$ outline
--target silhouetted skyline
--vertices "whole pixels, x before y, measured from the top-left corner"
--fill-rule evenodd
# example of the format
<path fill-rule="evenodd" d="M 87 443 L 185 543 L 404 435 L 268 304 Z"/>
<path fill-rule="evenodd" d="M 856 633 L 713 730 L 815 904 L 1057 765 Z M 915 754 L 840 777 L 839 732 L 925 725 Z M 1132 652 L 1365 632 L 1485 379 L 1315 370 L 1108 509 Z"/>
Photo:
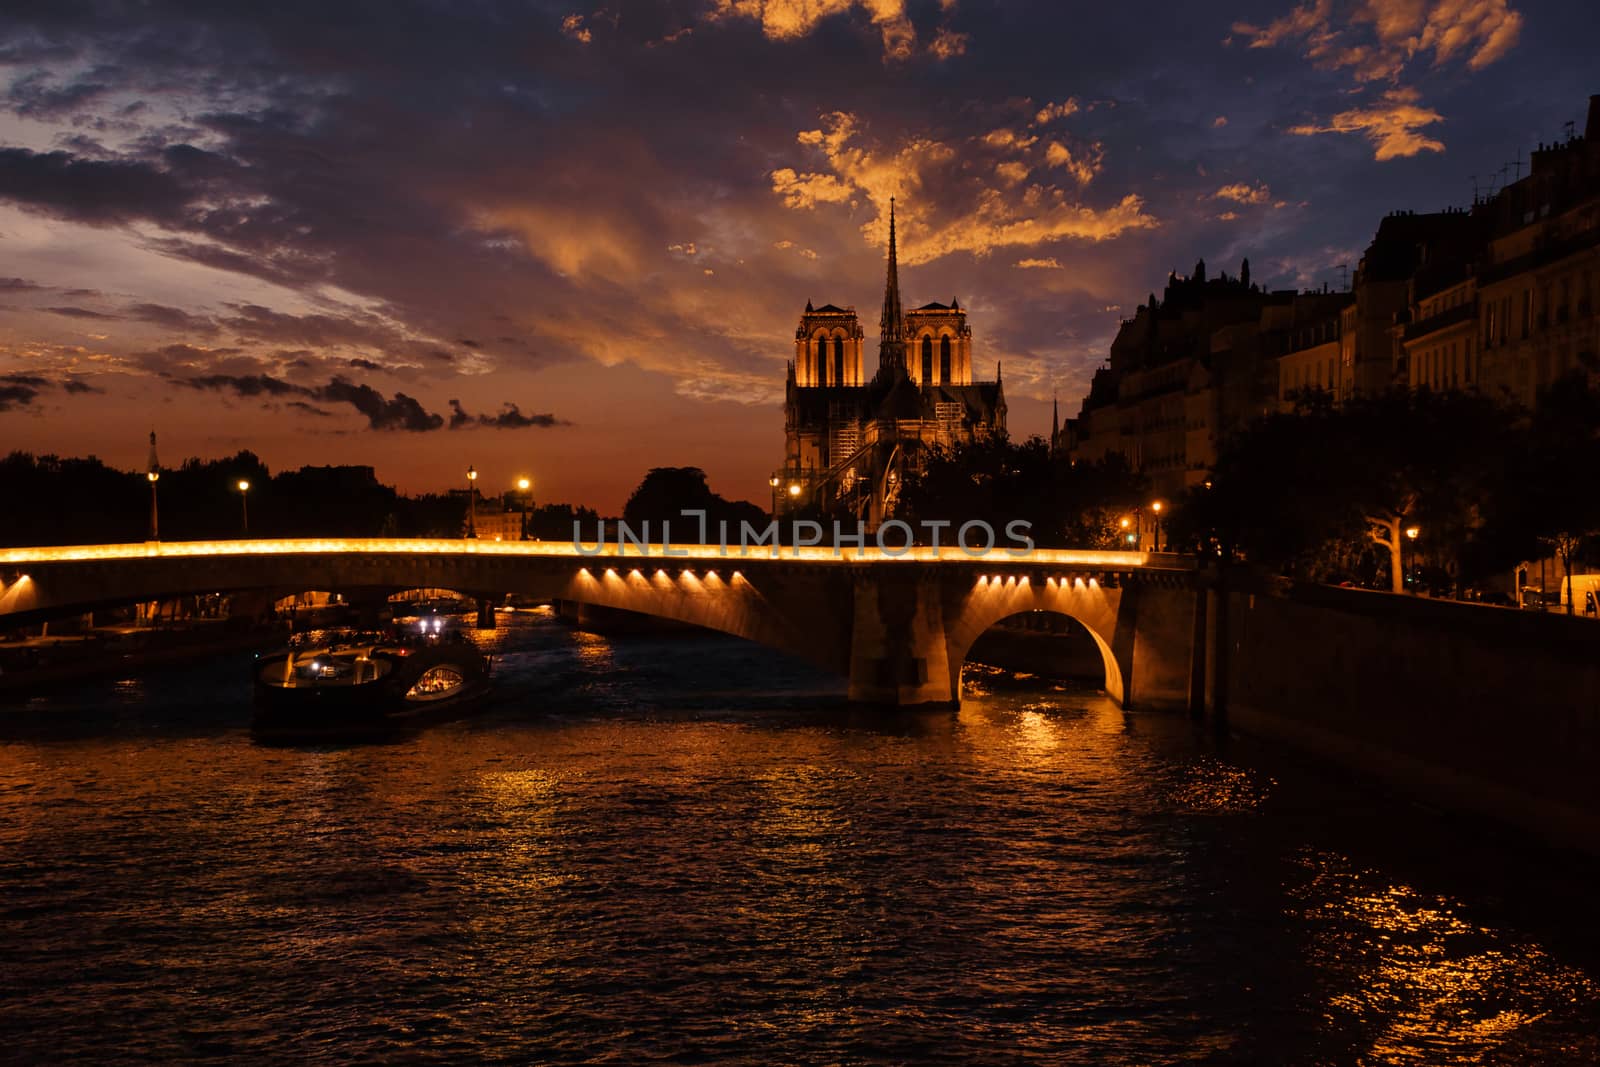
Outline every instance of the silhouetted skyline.
<path fill-rule="evenodd" d="M 901 283 L 908 306 L 959 298 L 975 329 L 974 367 L 1004 364 L 1012 434 L 1048 433 L 1052 394 L 1074 410 L 1119 324 L 1174 269 L 1250 258 L 1257 280 L 1276 289 L 1340 284 L 1386 211 L 1459 206 L 1512 177 L 1538 142 L 1559 140 L 1593 90 L 1594 9 L 1586 2 L 1394 0 L 1084 9 L 1051 4 L 713 1 L 591 13 L 548 4 L 489 10 L 401 4 L 362 20 L 330 5 L 248 5 L 198 21 L 173 5 L 48 5 L 0 16 L 0 249 L 0 425 L 9 446 L 139 465 L 152 427 L 172 460 L 252 448 L 277 465 L 367 463 L 408 492 L 449 487 L 470 462 L 497 486 L 529 473 L 540 496 L 615 510 L 648 466 L 699 465 L 727 495 L 760 500 L 783 450 L 782 397 L 795 320 L 807 300 L 872 307 L 880 289 L 889 197 L 899 195 Z"/>

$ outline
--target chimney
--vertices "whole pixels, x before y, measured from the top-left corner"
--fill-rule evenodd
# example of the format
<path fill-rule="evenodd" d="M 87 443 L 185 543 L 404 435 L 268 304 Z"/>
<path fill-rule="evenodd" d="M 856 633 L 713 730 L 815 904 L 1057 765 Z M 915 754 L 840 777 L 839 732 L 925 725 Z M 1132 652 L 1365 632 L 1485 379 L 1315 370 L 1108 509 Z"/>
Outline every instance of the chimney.
<path fill-rule="evenodd" d="M 1585 139 L 1592 141 L 1600 139 L 1600 94 L 1590 96 L 1585 131 Z"/>

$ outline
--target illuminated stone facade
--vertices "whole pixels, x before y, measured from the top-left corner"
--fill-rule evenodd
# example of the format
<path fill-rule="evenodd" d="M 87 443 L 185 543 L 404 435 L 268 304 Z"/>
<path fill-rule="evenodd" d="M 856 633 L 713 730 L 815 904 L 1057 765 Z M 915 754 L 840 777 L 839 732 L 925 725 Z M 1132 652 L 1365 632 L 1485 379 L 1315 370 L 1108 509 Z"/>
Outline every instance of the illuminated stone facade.
<path fill-rule="evenodd" d="M 893 515 L 903 474 L 920 466 L 930 447 L 950 447 L 1005 431 L 1006 409 L 998 364 L 994 382 L 973 380 L 971 331 L 959 302 L 926 304 L 908 312 L 901 310 L 894 217 L 891 205 L 888 264 L 883 310 L 880 316 L 879 366 L 870 380 L 865 379 L 862 356 L 864 334 L 853 307 L 807 305 L 797 329 L 795 359 L 789 363 L 785 410 L 786 448 L 783 468 L 773 474 L 775 504 L 784 509 L 855 515 L 874 526 Z"/>

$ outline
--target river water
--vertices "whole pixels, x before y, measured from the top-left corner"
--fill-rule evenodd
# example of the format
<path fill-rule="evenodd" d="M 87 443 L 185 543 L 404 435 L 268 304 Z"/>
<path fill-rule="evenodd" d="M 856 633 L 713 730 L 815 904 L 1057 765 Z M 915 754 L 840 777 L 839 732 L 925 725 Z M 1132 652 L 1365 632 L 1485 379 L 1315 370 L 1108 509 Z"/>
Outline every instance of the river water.
<path fill-rule="evenodd" d="M 480 640 L 499 652 L 500 702 L 486 714 L 383 745 L 257 746 L 249 734 L 248 658 L 53 691 L 0 713 L 0 1059 L 18 1062 L 995 1063 L 1562 1063 L 1600 1060 L 1600 954 L 1593 867 L 1409 805 L 1270 749 L 1216 740 L 1178 716 L 1124 714 L 1102 696 L 996 672 L 971 671 L 961 712 L 891 716 L 848 711 L 836 681 L 732 638 L 596 638 L 526 614 Z"/>

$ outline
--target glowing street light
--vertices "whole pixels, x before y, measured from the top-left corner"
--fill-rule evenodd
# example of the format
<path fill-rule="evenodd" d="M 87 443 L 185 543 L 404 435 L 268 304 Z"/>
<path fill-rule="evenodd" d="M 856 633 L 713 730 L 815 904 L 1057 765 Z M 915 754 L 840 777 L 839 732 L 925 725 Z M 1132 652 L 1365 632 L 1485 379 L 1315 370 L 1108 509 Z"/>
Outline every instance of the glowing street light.
<path fill-rule="evenodd" d="M 771 504 L 769 518 L 775 520 L 777 516 L 778 498 L 778 488 L 781 482 L 780 478 L 776 473 L 769 477 L 770 496 Z"/>
<path fill-rule="evenodd" d="M 791 498 L 797 498 L 800 496 L 802 489 L 800 484 L 796 482 L 791 482 L 788 487 L 788 492 Z"/>
<path fill-rule="evenodd" d="M 149 435 L 149 449 L 147 465 L 147 479 L 149 483 L 151 492 L 150 525 L 149 541 L 159 541 L 157 495 L 156 484 L 160 477 L 157 453 L 157 442 L 156 433 L 152 430 Z"/>
<path fill-rule="evenodd" d="M 150 529 L 149 540 L 156 542 L 159 538 L 157 492 L 156 485 L 160 476 L 159 471 L 151 470 L 147 473 L 147 479 L 149 483 L 151 492 Z"/>
<path fill-rule="evenodd" d="M 1157 552 L 1161 552 L 1161 515 L 1163 510 L 1164 504 L 1162 500 L 1157 500 L 1152 503 L 1152 509 L 1155 515 L 1153 536 L 1154 540 L 1153 550 Z"/>
<path fill-rule="evenodd" d="M 1408 540 L 1414 544 L 1420 533 L 1420 528 L 1416 525 L 1410 525 L 1404 529 L 1403 533 Z M 1415 552 L 1413 549 L 1413 566 L 1415 566 Z M 1402 576 L 1404 574 L 1403 555 L 1402 556 Z M 1404 578 L 1402 584 L 1402 589 L 1404 584 Z"/>
<path fill-rule="evenodd" d="M 478 474 L 474 466 L 469 466 L 467 471 L 468 487 L 468 501 L 469 505 L 468 522 L 466 537 L 474 540 L 477 536 L 475 526 L 475 484 Z"/>
<path fill-rule="evenodd" d="M 521 531 L 520 540 L 528 540 L 528 514 L 529 500 L 532 481 L 526 477 L 520 477 L 516 483 L 521 499 Z"/>
<path fill-rule="evenodd" d="M 241 495 L 242 515 L 242 526 L 243 536 L 248 537 L 248 512 L 247 495 L 252 483 L 245 479 L 240 479 L 237 483 L 237 488 Z"/>

